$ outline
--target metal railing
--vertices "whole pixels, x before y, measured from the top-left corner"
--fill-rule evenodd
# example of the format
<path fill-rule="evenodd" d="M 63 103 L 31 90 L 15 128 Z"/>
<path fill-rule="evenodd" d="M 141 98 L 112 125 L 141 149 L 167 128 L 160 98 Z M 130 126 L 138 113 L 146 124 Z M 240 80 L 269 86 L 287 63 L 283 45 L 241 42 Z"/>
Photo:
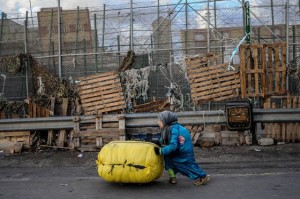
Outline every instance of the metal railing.
<path fill-rule="evenodd" d="M 30 131 L 43 130 L 69 129 L 73 129 L 74 124 L 72 116 L 68 116 L 64 117 L 33 118 L 9 119 L 0 119 L 0 131 L 17 131 L 26 130 Z M 295 122 L 300 122 L 300 109 L 253 109 L 253 119 L 254 123 L 269 123 L 273 122 L 275 123 L 288 122 L 286 123 Z M 202 111 L 184 112 L 180 112 L 176 113 L 179 119 L 179 123 L 184 125 L 193 124 L 226 124 L 226 119 L 225 114 L 223 110 L 217 111 Z M 134 114 L 125 114 L 125 124 L 126 128 L 134 128 L 153 127 L 157 127 L 157 113 L 138 113 Z M 81 121 L 91 120 L 95 119 L 95 116 L 80 116 Z M 103 115 L 103 121 L 106 121 L 112 116 L 108 114 L 109 115 Z"/>

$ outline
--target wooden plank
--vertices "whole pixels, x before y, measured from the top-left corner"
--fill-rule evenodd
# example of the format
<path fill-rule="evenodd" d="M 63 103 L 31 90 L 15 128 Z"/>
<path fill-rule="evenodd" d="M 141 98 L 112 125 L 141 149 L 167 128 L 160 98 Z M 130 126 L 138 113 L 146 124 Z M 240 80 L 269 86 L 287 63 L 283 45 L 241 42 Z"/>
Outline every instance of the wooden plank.
<path fill-rule="evenodd" d="M 103 128 L 98 130 L 92 129 L 84 131 L 74 132 L 74 138 L 77 137 L 94 137 L 105 136 L 109 135 L 112 136 L 116 136 L 125 135 L 125 129 L 113 128 Z"/>
<path fill-rule="evenodd" d="M 102 126 L 104 128 L 118 128 L 119 127 L 119 123 L 103 123 Z"/>
<path fill-rule="evenodd" d="M 187 66 L 188 73 L 192 74 L 197 73 L 201 73 L 213 70 L 222 69 L 225 71 L 227 71 L 227 64 L 217 64 L 219 65 L 208 66 L 204 65 L 204 66 L 192 69 L 191 69 L 188 67 Z"/>
<path fill-rule="evenodd" d="M 293 144 L 296 140 L 297 123 L 296 125 L 296 123 L 292 123 L 292 130 L 291 135 L 292 133 L 291 137 Z M 297 98 L 299 97 L 295 96 L 292 98 L 293 102 L 293 104 L 292 102 L 293 106 L 292 108 L 295 109 L 297 108 Z"/>
<path fill-rule="evenodd" d="M 200 96 L 212 98 L 224 96 L 234 93 L 236 88 L 240 88 L 240 85 L 238 84 L 234 85 L 229 85 L 225 87 L 221 87 L 221 88 L 210 91 L 198 92 L 197 92 L 194 90 L 191 91 L 192 96 L 194 97 L 198 97 Z"/>
<path fill-rule="evenodd" d="M 95 115 L 97 110 L 98 110 L 98 112 L 106 113 L 107 112 L 120 111 L 124 109 L 126 107 L 125 104 L 124 105 L 120 105 L 108 108 L 101 108 L 95 107 L 95 110 L 90 110 L 85 112 L 85 115 Z"/>
<path fill-rule="evenodd" d="M 47 145 L 51 146 L 49 145 L 52 145 L 53 137 L 53 130 L 48 130 L 47 144 Z"/>
<path fill-rule="evenodd" d="M 82 104 L 87 104 L 95 101 L 99 102 L 99 101 L 115 99 L 116 98 L 120 100 L 125 100 L 124 97 L 121 92 L 118 92 L 116 93 L 109 94 L 105 95 L 107 94 L 102 95 L 104 94 L 99 94 L 99 95 L 92 98 L 89 98 L 81 99 Z"/>
<path fill-rule="evenodd" d="M 102 147 L 103 145 L 103 138 L 101 137 L 96 137 L 96 146 L 98 147 Z"/>
<path fill-rule="evenodd" d="M 66 116 L 67 114 L 68 106 L 68 102 L 69 102 L 68 98 L 64 98 L 62 99 L 61 110 L 61 116 Z"/>
<path fill-rule="evenodd" d="M 207 76 L 200 78 L 192 80 L 189 81 L 191 87 L 193 88 L 203 86 L 210 84 L 213 84 L 226 81 L 231 81 L 236 79 L 240 79 L 240 75 L 239 74 L 234 72 L 235 73 L 224 73 L 219 75 L 217 74 L 213 76 L 215 77 L 209 76 L 207 78 Z"/>
<path fill-rule="evenodd" d="M 277 137 L 277 130 L 278 126 L 277 128 L 277 123 L 272 123 L 272 137 L 275 141 Z M 276 108 L 276 105 L 274 101 L 271 105 L 273 110 L 274 109 Z"/>
<path fill-rule="evenodd" d="M 215 92 L 219 92 L 225 90 L 227 90 L 233 88 L 239 88 L 240 86 L 240 79 L 234 79 L 236 80 L 221 82 L 223 83 L 211 84 L 207 84 L 207 86 L 205 86 L 193 88 L 191 90 L 192 93 L 196 92 L 196 93 L 209 90 L 209 91 L 213 93 Z"/>
<path fill-rule="evenodd" d="M 249 70 L 253 69 L 252 68 L 251 63 L 251 51 L 250 47 L 249 50 L 247 47 L 246 52 L 246 70 L 247 70 L 246 72 L 247 76 L 247 95 L 250 96 L 252 95 L 252 88 L 253 90 L 252 81 L 252 74 L 248 73 L 247 72 Z"/>
<path fill-rule="evenodd" d="M 36 110 L 37 106 L 34 102 L 32 105 L 33 105 L 32 108 L 32 117 L 35 118 L 37 117 L 37 113 Z"/>
<path fill-rule="evenodd" d="M 282 92 L 283 90 L 286 94 L 286 82 L 287 74 L 286 59 L 287 56 L 286 55 L 287 48 L 285 44 L 282 48 L 282 53 L 281 51 L 282 56 L 282 60 L 281 64 L 282 74 L 281 81 L 282 79 L 281 85 L 282 83 Z"/>
<path fill-rule="evenodd" d="M 121 88 L 121 84 L 119 83 L 114 83 L 109 85 L 103 86 L 101 86 L 85 90 L 79 90 L 79 94 L 82 95 L 90 94 L 96 92 L 100 91 L 104 91 L 108 90 L 112 91 L 116 89 Z"/>
<path fill-rule="evenodd" d="M 292 125 L 291 123 L 287 123 L 286 139 L 287 142 L 290 142 L 291 137 Z M 292 100 L 291 96 L 288 96 L 287 99 L 287 108 L 292 108 Z"/>
<path fill-rule="evenodd" d="M 82 106 L 84 110 L 90 110 L 90 108 L 94 108 L 95 106 L 108 107 L 112 107 L 110 106 L 125 104 L 125 100 L 124 97 L 116 97 L 114 98 L 102 100 L 101 98 L 94 102 L 84 103 L 83 102 Z"/>
<path fill-rule="evenodd" d="M 136 105 L 132 108 L 137 109 L 139 109 L 146 108 L 150 106 L 150 107 L 155 106 L 159 106 L 165 102 L 167 100 L 159 100 L 157 101 L 156 101 L 148 103 L 137 105 Z"/>
<path fill-rule="evenodd" d="M 33 106 L 32 101 L 33 100 L 29 99 L 28 104 L 28 113 L 30 118 L 33 118 Z"/>
<path fill-rule="evenodd" d="M 97 78 L 109 76 L 113 75 L 117 73 L 117 71 L 111 71 L 103 73 L 98 73 L 94 75 L 92 75 L 85 77 L 79 78 L 79 79 L 81 82 L 88 81 L 88 80 Z"/>
<path fill-rule="evenodd" d="M 282 126 L 281 136 L 280 138 L 282 139 L 279 139 L 283 142 L 285 142 L 286 136 L 287 132 L 286 134 L 287 129 L 287 125 L 286 123 L 282 123 L 281 127 Z M 284 110 L 287 106 L 287 99 L 285 98 L 286 99 L 281 99 L 282 107 Z"/>
<path fill-rule="evenodd" d="M 196 132 L 193 138 L 192 143 L 195 144 L 196 144 L 197 141 L 200 136 L 201 133 L 200 132 Z"/>
<path fill-rule="evenodd" d="M 7 137 L 23 136 L 30 136 L 30 131 L 8 131 L 4 132 L 0 132 L 0 137 L 4 138 Z"/>
<path fill-rule="evenodd" d="M 227 95 L 222 96 L 224 97 L 213 98 L 212 101 L 214 102 L 218 102 L 226 100 L 237 97 L 239 97 L 239 94 L 237 93 L 233 93 L 235 94 Z"/>
<path fill-rule="evenodd" d="M 262 92 L 263 96 L 266 96 L 267 92 L 266 87 L 267 86 L 266 81 L 266 48 L 263 47 L 261 53 L 261 61 L 262 67 L 261 65 L 262 74 L 262 78 L 261 82 L 262 86 Z"/>
<path fill-rule="evenodd" d="M 110 80 L 119 78 L 119 74 L 113 74 L 111 75 L 110 75 L 102 77 L 96 77 L 92 79 L 89 79 L 85 81 L 81 81 L 78 85 L 81 87 L 91 84 L 99 83 L 101 82 L 105 82 Z"/>
<path fill-rule="evenodd" d="M 95 92 L 93 93 L 91 93 L 80 95 L 80 98 L 81 100 L 86 99 L 92 98 L 94 97 L 98 97 L 100 95 L 107 96 L 105 95 L 116 93 L 120 93 L 121 97 L 123 95 L 121 85 L 120 87 L 108 90 Z"/>
<path fill-rule="evenodd" d="M 265 126 L 266 138 L 270 138 L 271 132 L 271 127 L 270 123 L 265 123 Z M 271 101 L 270 98 L 267 98 L 265 103 L 264 104 L 264 109 L 270 109 L 271 105 Z"/>
<path fill-rule="evenodd" d="M 275 92 L 278 93 L 280 92 L 280 84 L 279 86 L 280 78 L 279 80 L 280 75 L 279 72 L 276 72 L 275 75 Z M 279 49 L 277 48 L 275 48 L 275 70 L 279 70 Z"/>
<path fill-rule="evenodd" d="M 228 90 L 230 91 L 225 91 L 221 93 L 217 93 L 212 95 L 206 96 L 202 96 L 200 95 L 196 97 L 192 96 L 196 101 L 201 100 L 209 100 L 213 98 L 215 101 L 215 98 L 221 97 L 225 96 L 230 95 L 235 91 L 233 90 Z"/>
<path fill-rule="evenodd" d="M 261 82 L 259 82 L 259 74 L 257 73 L 261 73 L 261 70 L 259 70 L 258 65 L 258 49 L 256 48 L 252 50 L 252 55 L 254 62 L 254 71 L 257 71 L 254 74 L 254 86 L 255 92 L 254 90 L 255 95 L 259 95 L 260 91 L 259 89 L 260 87 Z M 247 72 L 249 75 L 249 70 Z"/>
<path fill-rule="evenodd" d="M 189 74 L 188 77 L 190 80 L 197 78 L 211 75 L 215 75 L 215 74 L 224 72 L 224 69 L 214 69 L 216 70 L 212 70 L 205 72 L 201 73 L 197 73 Z"/>
<path fill-rule="evenodd" d="M 273 91 L 273 73 L 272 75 L 273 66 L 272 61 L 273 61 L 272 57 L 273 55 L 272 50 L 273 50 L 272 48 L 268 48 L 268 63 L 267 72 L 269 68 L 270 70 L 271 68 L 271 74 L 267 74 L 268 84 L 268 91 L 271 92 Z"/>
<path fill-rule="evenodd" d="M 53 115 L 54 115 L 55 107 L 55 103 L 56 99 L 53 95 L 51 98 L 50 96 L 50 114 Z"/>
<path fill-rule="evenodd" d="M 95 83 L 82 86 L 80 86 L 80 90 L 88 90 L 94 88 L 108 86 L 106 85 L 111 85 L 115 84 L 120 83 L 120 80 L 118 79 L 114 79 L 107 81 L 103 82 L 99 82 Z"/>
<path fill-rule="evenodd" d="M 61 130 L 60 129 L 59 134 L 57 141 L 57 146 L 60 147 L 64 147 L 64 144 L 66 140 L 67 134 L 66 130 Z"/>

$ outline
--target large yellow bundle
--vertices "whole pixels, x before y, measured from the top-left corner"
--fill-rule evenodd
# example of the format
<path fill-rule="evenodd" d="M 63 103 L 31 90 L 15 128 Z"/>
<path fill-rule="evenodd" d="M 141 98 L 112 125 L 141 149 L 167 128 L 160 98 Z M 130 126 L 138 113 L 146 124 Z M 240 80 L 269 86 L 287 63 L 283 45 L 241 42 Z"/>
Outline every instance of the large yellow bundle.
<path fill-rule="evenodd" d="M 163 169 L 163 160 L 161 155 L 156 155 L 154 149 L 157 145 L 149 142 L 135 141 L 114 141 L 105 145 L 101 150 L 98 155 L 98 160 L 96 161 L 98 168 L 98 173 L 104 180 L 109 182 L 126 183 L 147 183 L 152 181 L 160 177 L 162 173 Z"/>

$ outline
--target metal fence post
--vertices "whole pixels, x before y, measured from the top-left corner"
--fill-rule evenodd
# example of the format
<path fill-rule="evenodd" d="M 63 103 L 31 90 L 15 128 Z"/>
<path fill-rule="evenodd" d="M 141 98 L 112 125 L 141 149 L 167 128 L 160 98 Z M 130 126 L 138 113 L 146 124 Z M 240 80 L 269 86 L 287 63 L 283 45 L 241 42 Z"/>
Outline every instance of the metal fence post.
<path fill-rule="evenodd" d="M 103 68 L 104 55 L 104 51 L 105 43 L 104 45 L 105 39 L 105 18 L 106 8 L 106 4 L 104 4 L 103 7 L 103 20 L 102 35 L 102 49 L 101 54 L 102 52 L 101 57 L 101 65 Z"/>
<path fill-rule="evenodd" d="M 95 53 L 95 68 L 97 73 L 98 71 L 98 61 L 97 57 L 98 47 L 98 41 L 97 26 L 97 21 L 96 14 L 94 14 L 94 37 Z"/>
<path fill-rule="evenodd" d="M 28 34 L 27 35 L 28 31 L 27 33 L 28 19 L 28 11 L 26 11 L 26 17 L 24 21 L 24 53 L 27 54 L 28 50 L 27 46 L 27 42 Z"/>

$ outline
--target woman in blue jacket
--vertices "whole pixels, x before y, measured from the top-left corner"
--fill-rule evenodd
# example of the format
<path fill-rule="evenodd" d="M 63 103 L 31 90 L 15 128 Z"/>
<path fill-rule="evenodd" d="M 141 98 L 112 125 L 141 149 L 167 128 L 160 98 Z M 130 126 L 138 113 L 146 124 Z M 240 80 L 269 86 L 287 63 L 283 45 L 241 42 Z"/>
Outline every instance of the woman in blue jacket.
<path fill-rule="evenodd" d="M 172 184 L 176 184 L 176 173 L 180 173 L 188 177 L 193 180 L 195 185 L 201 185 L 205 184 L 209 181 L 209 177 L 196 162 L 194 156 L 193 146 L 190 134 L 188 130 L 184 127 L 177 123 L 178 119 L 176 115 L 169 111 L 164 111 L 159 114 L 158 118 L 159 118 L 158 124 L 161 130 L 161 136 L 160 141 L 162 146 L 159 150 L 158 148 L 155 149 L 157 154 L 159 153 L 164 156 L 165 168 L 168 172 L 170 176 L 169 182 Z"/>

